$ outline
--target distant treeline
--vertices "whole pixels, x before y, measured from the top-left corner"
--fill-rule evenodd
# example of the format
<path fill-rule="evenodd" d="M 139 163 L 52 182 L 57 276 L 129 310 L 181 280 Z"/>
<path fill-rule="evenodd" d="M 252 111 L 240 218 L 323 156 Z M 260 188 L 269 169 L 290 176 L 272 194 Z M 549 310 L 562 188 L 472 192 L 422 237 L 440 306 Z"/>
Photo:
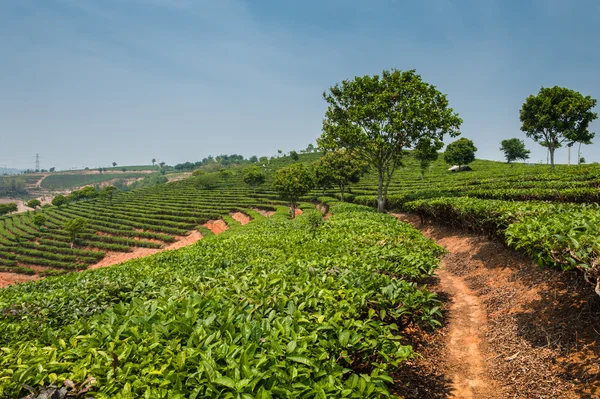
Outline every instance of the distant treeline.
<path fill-rule="evenodd" d="M 28 193 L 25 189 L 25 178 L 18 176 L 5 176 L 0 178 L 0 196 L 12 196 L 25 195 Z"/>
<path fill-rule="evenodd" d="M 174 167 L 175 170 L 182 171 L 188 171 L 196 169 L 203 166 L 214 164 L 219 164 L 223 166 L 226 166 L 234 164 L 249 163 L 253 163 L 258 162 L 257 156 L 253 156 L 248 159 L 245 159 L 244 156 L 236 154 L 232 154 L 230 155 L 219 155 L 215 157 L 211 155 L 205 158 L 200 161 L 194 162 L 188 162 L 177 164 Z"/>

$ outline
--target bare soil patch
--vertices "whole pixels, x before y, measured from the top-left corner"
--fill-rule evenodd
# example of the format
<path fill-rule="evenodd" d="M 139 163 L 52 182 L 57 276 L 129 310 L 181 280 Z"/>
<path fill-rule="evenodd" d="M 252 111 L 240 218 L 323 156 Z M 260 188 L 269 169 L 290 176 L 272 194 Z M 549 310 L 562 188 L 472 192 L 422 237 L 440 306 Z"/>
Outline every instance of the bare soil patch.
<path fill-rule="evenodd" d="M 131 252 L 125 252 L 127 253 L 109 251 L 101 261 L 89 267 L 88 269 L 94 269 L 111 266 L 113 265 L 122 263 L 129 260 L 143 257 L 167 250 L 172 250 L 181 248 L 192 244 L 202 239 L 202 235 L 197 231 L 192 231 L 188 236 L 178 237 L 176 241 L 160 249 L 150 248 L 133 248 Z"/>
<path fill-rule="evenodd" d="M 322 213 L 325 220 L 327 220 L 331 217 L 331 213 L 329 213 L 329 209 L 327 205 L 320 203 L 318 203 L 315 205 L 317 210 L 318 210 Z"/>
<path fill-rule="evenodd" d="M 36 275 L 28 275 L 16 273 L 8 272 L 0 272 L 0 289 L 11 285 L 39 279 L 40 277 Z"/>
<path fill-rule="evenodd" d="M 303 214 L 303 211 L 301 209 L 297 208 L 295 210 L 295 217 L 299 216 Z"/>
<path fill-rule="evenodd" d="M 260 214 L 268 218 L 274 215 L 275 213 L 275 211 L 270 211 L 262 209 L 256 208 L 251 208 Z"/>
<path fill-rule="evenodd" d="M 397 214 L 398 218 L 412 223 L 427 236 L 435 240 L 449 251 L 439 272 L 440 285 L 451 297 L 449 324 L 444 328 L 448 333 L 443 345 L 425 345 L 424 350 L 428 357 L 439 359 L 446 358 L 442 367 L 446 377 L 452 381 L 453 396 L 459 393 L 456 376 L 461 367 L 453 364 L 452 358 L 457 358 L 453 348 L 452 329 L 468 331 L 472 326 L 454 322 L 452 307 L 459 305 L 465 297 L 459 291 L 452 291 L 453 282 L 462 281 L 479 303 L 481 312 L 487 320 L 486 325 L 480 325 L 479 341 L 463 346 L 467 352 L 476 342 L 479 348 L 481 365 L 485 375 L 496 387 L 493 393 L 485 393 L 473 388 L 471 397 L 464 394 L 455 397 L 478 398 L 496 397 L 519 398 L 600 398 L 600 299 L 578 274 L 540 268 L 525 257 L 498 242 L 431 224 L 420 225 L 419 218 L 413 215 Z M 469 378 L 459 377 L 465 387 Z M 462 363 L 473 371 L 478 369 L 467 363 Z M 473 309 L 473 304 L 465 303 L 466 309 Z M 433 385 L 439 381 L 433 378 Z M 441 396 L 420 396 L 425 398 Z"/>
<path fill-rule="evenodd" d="M 239 222 L 240 224 L 245 225 L 251 222 L 252 220 L 249 216 L 244 213 L 240 212 L 234 212 L 229 215 L 235 220 Z"/>
<path fill-rule="evenodd" d="M 220 219 L 216 220 L 211 220 L 202 225 L 208 228 L 216 235 L 220 234 L 228 230 L 228 226 L 223 220 Z"/>

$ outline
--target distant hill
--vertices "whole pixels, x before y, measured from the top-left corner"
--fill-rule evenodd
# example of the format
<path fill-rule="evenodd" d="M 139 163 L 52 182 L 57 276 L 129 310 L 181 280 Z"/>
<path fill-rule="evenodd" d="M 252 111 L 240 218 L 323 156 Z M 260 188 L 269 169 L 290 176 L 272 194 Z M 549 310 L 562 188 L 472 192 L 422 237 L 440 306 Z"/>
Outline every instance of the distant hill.
<path fill-rule="evenodd" d="M 0 167 L 0 174 L 5 175 L 5 174 L 8 175 L 21 174 L 23 173 L 23 169 L 9 168 Z"/>

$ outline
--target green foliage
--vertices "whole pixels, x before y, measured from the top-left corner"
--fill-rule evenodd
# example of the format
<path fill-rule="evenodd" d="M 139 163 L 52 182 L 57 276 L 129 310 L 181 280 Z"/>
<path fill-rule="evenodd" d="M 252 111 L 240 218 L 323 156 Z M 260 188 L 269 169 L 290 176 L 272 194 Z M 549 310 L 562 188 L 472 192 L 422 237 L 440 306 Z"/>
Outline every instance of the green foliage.
<path fill-rule="evenodd" d="M 300 197 L 308 193 L 314 186 L 314 176 L 311 170 L 303 164 L 294 164 L 288 167 L 280 169 L 276 172 L 273 180 L 272 187 L 284 201 L 286 201 L 290 204 L 291 210 L 291 218 L 295 218 L 295 211 Z"/>
<path fill-rule="evenodd" d="M 32 217 L 32 221 L 34 225 L 38 227 L 38 229 L 41 229 L 45 224 L 47 220 L 45 215 L 42 213 L 37 213 Z"/>
<path fill-rule="evenodd" d="M 326 150 L 346 149 L 356 154 L 376 169 L 378 176 L 378 208 L 380 212 L 384 210 L 389 183 L 394 172 L 401 163 L 405 150 L 415 147 L 422 140 L 442 141 L 444 134 L 456 136 L 462 121 L 449 107 L 446 97 L 433 86 L 423 81 L 414 70 L 408 71 L 391 70 L 383 71 L 382 75 L 356 77 L 352 80 L 346 80 L 330 88 L 323 96 L 328 105 L 323 125 L 323 134 L 318 140 L 319 147 Z"/>
<path fill-rule="evenodd" d="M 18 209 L 18 207 L 16 203 L 7 203 L 3 204 L 0 204 L 0 216 L 3 215 L 10 214 L 8 213 L 16 212 Z"/>
<path fill-rule="evenodd" d="M 351 183 L 358 183 L 361 177 L 367 170 L 368 164 L 346 150 L 329 151 L 314 164 L 315 176 L 315 181 L 316 185 L 324 190 L 329 186 L 334 184 L 338 186 L 341 194 L 340 198 L 343 203 L 344 201 L 345 188 Z"/>
<path fill-rule="evenodd" d="M 71 219 L 66 221 L 63 226 L 64 231 L 69 235 L 72 245 L 82 232 L 83 233 L 87 225 L 87 220 L 78 216 L 77 218 Z"/>
<path fill-rule="evenodd" d="M 196 185 L 201 188 L 207 190 L 211 190 L 215 188 L 218 184 L 219 180 L 219 178 L 218 174 L 214 173 L 208 173 L 195 177 L 194 180 Z"/>
<path fill-rule="evenodd" d="M 295 151 L 290 151 L 290 156 L 292 160 L 297 161 L 299 160 L 299 154 Z"/>
<path fill-rule="evenodd" d="M 404 330 L 414 325 L 439 326 L 439 300 L 422 285 L 435 270 L 443 250 L 407 224 L 397 222 L 393 217 L 354 205 L 330 204 L 334 215 L 314 233 L 304 215 L 291 223 L 282 216 L 260 219 L 232 233 L 207 238 L 196 245 L 177 251 L 169 251 L 147 258 L 133 260 L 124 265 L 67 275 L 0 290 L 0 397 L 23 397 L 23 384 L 34 387 L 68 385 L 66 379 L 79 386 L 94 377 L 86 396 L 102 399 L 119 397 L 182 398 L 233 398 L 316 397 L 389 398 L 387 386 L 394 383 L 388 372 L 414 356 L 411 347 L 404 344 Z"/>
<path fill-rule="evenodd" d="M 112 207 L 114 194 L 118 192 L 119 191 L 117 187 L 113 186 L 105 186 L 99 193 L 100 197 L 104 199 L 109 201 L 109 202 Z"/>
<path fill-rule="evenodd" d="M 413 152 L 413 156 L 419 161 L 419 165 L 421 174 L 421 179 L 424 179 L 424 175 L 427 168 L 430 167 L 431 163 L 438 159 L 439 155 L 438 151 L 443 147 L 443 142 L 438 140 L 434 140 L 425 138 L 417 143 Z"/>
<path fill-rule="evenodd" d="M 67 190 L 79 187 L 98 184 L 116 179 L 133 179 L 146 177 L 149 174 L 132 172 L 128 173 L 105 173 L 101 174 L 65 173 L 52 174 L 46 177 L 41 183 L 41 187 L 50 190 Z M 143 167 L 148 169 L 148 166 Z"/>
<path fill-rule="evenodd" d="M 68 203 L 68 202 L 67 198 L 63 195 L 59 194 L 60 195 L 56 195 L 52 200 L 52 205 L 59 207 Z"/>
<path fill-rule="evenodd" d="M 512 138 L 510 139 L 502 140 L 500 149 L 504 154 L 508 164 L 519 159 L 523 160 L 529 159 L 530 150 L 526 149 L 525 145 L 523 141 L 517 138 Z"/>
<path fill-rule="evenodd" d="M 475 160 L 475 153 L 477 149 L 472 141 L 466 138 L 462 138 L 448 144 L 444 153 L 444 161 L 451 165 L 455 165 L 462 166 L 467 165 Z"/>
<path fill-rule="evenodd" d="M 41 206 L 41 201 L 40 201 L 37 199 L 30 199 L 26 204 L 26 206 L 34 209 L 35 210 L 36 208 Z"/>
<path fill-rule="evenodd" d="M 244 183 L 252 187 L 254 192 L 256 192 L 256 188 L 261 185 L 265 183 L 266 179 L 266 175 L 262 167 L 256 166 L 252 166 L 243 169 L 243 179 Z"/>
<path fill-rule="evenodd" d="M 549 149 L 551 166 L 554 168 L 554 151 L 565 144 L 570 145 L 575 142 L 590 144 L 596 133 L 589 131 L 589 124 L 599 116 L 591 110 L 596 106 L 597 100 L 570 89 L 555 86 L 551 88 L 542 87 L 537 95 L 531 95 L 527 98 L 520 111 L 521 129 L 530 138 Z"/>

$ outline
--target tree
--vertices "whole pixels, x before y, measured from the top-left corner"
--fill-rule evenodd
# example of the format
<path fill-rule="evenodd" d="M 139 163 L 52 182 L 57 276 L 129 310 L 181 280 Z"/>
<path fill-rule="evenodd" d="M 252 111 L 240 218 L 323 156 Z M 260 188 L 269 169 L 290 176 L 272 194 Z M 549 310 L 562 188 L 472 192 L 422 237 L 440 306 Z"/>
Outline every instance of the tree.
<path fill-rule="evenodd" d="M 590 144 L 596 133 L 588 131 L 590 123 L 599 116 L 592 110 L 598 102 L 589 96 L 584 96 L 578 92 L 565 88 L 556 86 L 551 88 L 542 87 L 537 95 L 531 95 L 527 98 L 520 111 L 521 129 L 528 137 L 541 144 L 545 144 L 549 152 L 551 166 L 554 170 L 554 152 L 564 144 L 571 145 L 575 142 Z"/>
<path fill-rule="evenodd" d="M 37 213 L 33 216 L 32 220 L 33 224 L 37 226 L 39 231 L 44 226 L 47 220 L 45 215 L 42 213 Z"/>
<path fill-rule="evenodd" d="M 342 150 L 332 152 L 328 152 L 320 159 L 315 164 L 315 177 L 322 188 L 327 184 L 335 184 L 339 187 L 341 195 L 341 201 L 344 202 L 345 188 L 350 183 L 358 183 L 362 175 L 366 172 L 367 164 L 363 161 L 352 155 L 348 151 Z"/>
<path fill-rule="evenodd" d="M 517 138 L 512 138 L 510 139 L 502 140 L 500 149 L 504 154 L 508 164 L 516 160 L 520 159 L 524 161 L 529 158 L 530 152 L 525 146 L 524 141 Z"/>
<path fill-rule="evenodd" d="M 307 145 L 306 151 L 307 153 L 311 153 L 315 151 L 314 145 L 311 143 Z"/>
<path fill-rule="evenodd" d="M 34 209 L 35 210 L 36 208 L 41 206 L 41 202 L 37 199 L 30 199 L 26 204 L 26 206 Z"/>
<path fill-rule="evenodd" d="M 297 161 L 299 160 L 299 154 L 295 151 L 290 151 L 290 158 L 291 156 L 292 160 Z"/>
<path fill-rule="evenodd" d="M 252 163 L 257 163 L 258 161 L 258 159 L 256 155 L 254 155 L 250 157 L 249 160 Z"/>
<path fill-rule="evenodd" d="M 156 161 L 156 159 L 154 158 L 152 158 L 151 162 L 153 166 L 155 165 Z"/>
<path fill-rule="evenodd" d="M 55 172 L 55 167 L 51 167 L 49 170 L 49 172 Z"/>
<path fill-rule="evenodd" d="M 458 165 L 460 171 L 460 166 L 467 165 L 475 160 L 475 153 L 477 149 L 472 141 L 466 138 L 461 138 L 447 145 L 444 155 L 445 162 L 451 165 Z"/>
<path fill-rule="evenodd" d="M 160 162 L 159 166 L 162 168 L 164 168 L 164 167 L 166 163 L 164 162 Z"/>
<path fill-rule="evenodd" d="M 244 183 L 245 183 L 253 188 L 254 193 L 256 193 L 256 188 L 264 183 L 266 179 L 266 175 L 262 168 L 258 166 L 253 166 L 243 169 L 243 179 Z"/>
<path fill-rule="evenodd" d="M 209 173 L 211 174 L 206 173 L 208 174 L 203 174 L 199 176 L 195 177 L 197 185 L 202 188 L 208 190 L 215 188 L 218 183 L 219 179 L 218 175 L 215 173 Z"/>
<path fill-rule="evenodd" d="M 113 167 L 116 167 L 118 165 L 116 164 L 118 163 L 114 162 L 112 163 Z"/>
<path fill-rule="evenodd" d="M 72 249 L 76 240 L 79 236 L 85 229 L 87 225 L 87 221 L 81 217 L 77 217 L 66 221 L 63 226 L 63 228 L 68 234 L 71 240 L 71 247 Z"/>
<path fill-rule="evenodd" d="M 438 151 L 443 147 L 443 142 L 438 140 L 431 140 L 425 139 L 418 142 L 413 152 L 414 157 L 419 161 L 420 170 L 421 174 L 421 179 L 424 180 L 425 172 L 432 162 L 436 161 L 438 159 L 439 155 Z"/>
<path fill-rule="evenodd" d="M 331 150 L 346 149 L 376 169 L 378 178 L 377 207 L 380 212 L 384 212 L 389 184 L 394 171 L 401 163 L 405 150 L 413 148 L 422 140 L 441 141 L 445 134 L 449 134 L 453 137 L 459 134 L 458 128 L 463 121 L 449 108 L 447 98 L 433 86 L 425 82 L 414 70 L 408 71 L 391 70 L 383 71 L 382 75 L 356 77 L 352 80 L 345 80 L 329 89 L 323 96 L 328 105 L 323 124 L 323 134 L 317 141 L 320 148 L 326 152 Z"/>
<path fill-rule="evenodd" d="M 300 197 L 306 194 L 312 189 L 314 184 L 313 175 L 309 169 L 304 164 L 293 164 L 291 166 L 277 170 L 273 179 L 272 188 L 278 193 L 281 198 L 290 203 L 291 218 L 294 219 L 298 201 Z"/>
<path fill-rule="evenodd" d="M 106 186 L 101 190 L 99 194 L 101 198 L 106 199 L 107 199 L 112 207 L 113 204 L 113 199 L 114 193 L 118 192 L 118 189 L 114 186 Z"/>
<path fill-rule="evenodd" d="M 259 158 L 259 162 L 263 164 L 267 164 L 269 161 L 268 157 L 267 156 L 263 156 Z"/>
<path fill-rule="evenodd" d="M 63 195 L 60 195 L 60 194 L 56 196 L 51 200 L 52 205 L 56 206 L 60 208 L 63 205 L 67 204 L 68 202 L 67 198 Z"/>
<path fill-rule="evenodd" d="M 18 205 L 15 203 L 7 203 L 5 204 L 0 204 L 0 216 L 5 215 L 10 213 L 15 212 L 18 210 Z"/>

